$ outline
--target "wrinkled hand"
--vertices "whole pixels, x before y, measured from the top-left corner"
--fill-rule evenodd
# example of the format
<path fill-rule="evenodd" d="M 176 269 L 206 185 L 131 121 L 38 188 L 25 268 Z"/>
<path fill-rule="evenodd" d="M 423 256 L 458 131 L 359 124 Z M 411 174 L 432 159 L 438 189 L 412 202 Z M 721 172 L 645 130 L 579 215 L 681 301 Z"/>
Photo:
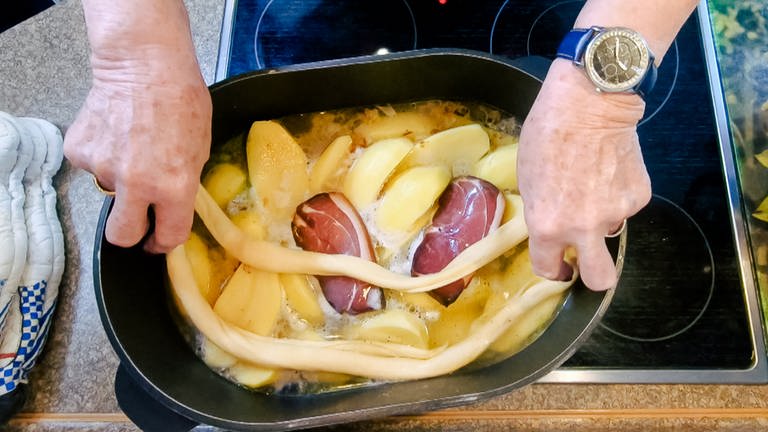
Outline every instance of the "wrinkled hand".
<path fill-rule="evenodd" d="M 144 58 L 100 58 L 96 52 L 93 58 L 93 85 L 81 110 L 66 134 L 64 148 L 66 156 L 75 165 L 93 173 L 104 188 L 116 192 L 114 205 L 106 226 L 106 239 L 116 245 L 126 247 L 137 244 L 148 231 L 148 208 L 154 211 L 155 230 L 143 246 L 148 252 L 164 253 L 186 240 L 192 225 L 194 199 L 203 165 L 209 157 L 211 113 L 210 97 L 195 60 L 190 61 L 189 55 L 179 57 L 179 47 L 169 47 L 173 52 L 166 52 L 161 48 L 153 50 L 138 50 Z"/>
<path fill-rule="evenodd" d="M 525 218 L 529 231 L 529 245 L 534 272 L 549 279 L 568 279 L 572 269 L 563 261 L 565 249 L 573 246 L 576 250 L 580 275 L 584 283 L 593 290 L 604 290 L 614 287 L 617 281 L 615 266 L 605 243 L 605 236 L 620 228 L 624 219 L 633 215 L 648 203 L 651 197 L 650 179 L 645 168 L 635 127 L 643 114 L 644 102 L 634 94 L 598 94 L 583 74 L 567 61 L 555 60 L 521 131 L 518 159 L 519 188 L 525 204 Z"/>

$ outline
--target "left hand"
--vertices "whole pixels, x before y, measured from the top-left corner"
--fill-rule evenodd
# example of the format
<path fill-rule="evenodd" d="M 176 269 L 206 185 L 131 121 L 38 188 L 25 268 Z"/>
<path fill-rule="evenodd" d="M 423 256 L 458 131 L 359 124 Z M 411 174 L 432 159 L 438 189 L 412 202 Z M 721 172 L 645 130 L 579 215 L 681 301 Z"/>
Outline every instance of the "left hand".
<path fill-rule="evenodd" d="M 195 195 L 199 186 L 201 170 L 209 157 L 212 109 L 210 95 L 199 70 L 183 1 L 133 0 L 129 2 L 110 2 L 102 0 L 83 0 L 92 54 L 93 85 L 82 108 L 65 136 L 64 151 L 71 163 L 92 173 L 102 187 L 115 192 L 114 204 L 105 228 L 106 239 L 117 246 L 129 247 L 139 243 L 148 231 L 150 208 L 154 214 L 154 230 L 143 245 L 146 250 L 155 253 L 167 252 L 188 239 L 193 220 Z"/>
<path fill-rule="evenodd" d="M 576 249 L 580 275 L 584 284 L 595 291 L 613 288 L 617 282 L 615 265 L 605 243 L 605 236 L 620 228 L 624 220 L 637 212 L 648 203 L 651 197 L 651 185 L 643 160 L 635 127 L 644 112 L 644 101 L 637 95 L 598 93 L 581 72 L 566 60 L 555 60 L 521 131 L 518 159 L 519 188 L 525 205 L 525 218 L 529 231 L 529 245 L 534 272 L 543 277 L 562 280 L 570 277 L 571 269 L 563 259 L 568 246 Z"/>

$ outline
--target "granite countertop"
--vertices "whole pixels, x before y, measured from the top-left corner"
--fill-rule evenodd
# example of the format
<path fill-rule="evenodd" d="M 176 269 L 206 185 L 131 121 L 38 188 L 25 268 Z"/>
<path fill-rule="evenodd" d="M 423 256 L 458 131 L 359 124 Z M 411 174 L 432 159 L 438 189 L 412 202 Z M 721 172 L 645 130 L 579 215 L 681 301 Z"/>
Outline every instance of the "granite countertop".
<path fill-rule="evenodd" d="M 518 391 L 473 405 L 421 415 L 392 418 L 333 429 L 396 430 L 532 430 L 611 429 L 652 431 L 682 428 L 686 430 L 754 430 L 768 427 L 768 385 L 628 385 L 534 384 Z M 100 322 L 92 286 L 92 249 L 98 215 L 103 198 L 94 188 L 88 174 L 65 163 L 56 179 L 60 213 L 66 240 L 66 271 L 62 283 L 57 314 L 46 348 L 30 378 L 30 393 L 23 411 L 0 430 L 62 431 L 67 430 L 137 430 L 118 408 L 113 392 L 113 379 L 117 361 Z M 86 32 L 80 1 L 70 0 L 59 4 L 23 23 L 0 34 L 0 109 L 20 116 L 32 116 L 48 119 L 65 131 L 74 118 L 89 89 L 90 78 Z M 187 0 L 192 28 L 203 74 L 209 83 L 213 81 L 224 0 Z"/>

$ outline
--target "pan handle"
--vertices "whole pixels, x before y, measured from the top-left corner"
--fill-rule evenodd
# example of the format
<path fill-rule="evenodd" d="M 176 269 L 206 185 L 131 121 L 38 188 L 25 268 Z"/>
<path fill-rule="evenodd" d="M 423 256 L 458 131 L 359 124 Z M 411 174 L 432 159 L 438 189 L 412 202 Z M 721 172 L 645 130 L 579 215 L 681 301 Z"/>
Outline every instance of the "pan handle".
<path fill-rule="evenodd" d="M 143 431 L 148 432 L 184 432 L 196 427 L 198 423 L 171 410 L 163 405 L 138 385 L 121 364 L 116 371 L 114 387 L 118 404 L 131 421 Z"/>
<path fill-rule="evenodd" d="M 525 57 L 520 57 L 509 60 L 509 63 L 513 66 L 531 75 L 541 81 L 545 78 L 549 68 L 551 66 L 552 60 L 541 56 L 523 56 Z"/>

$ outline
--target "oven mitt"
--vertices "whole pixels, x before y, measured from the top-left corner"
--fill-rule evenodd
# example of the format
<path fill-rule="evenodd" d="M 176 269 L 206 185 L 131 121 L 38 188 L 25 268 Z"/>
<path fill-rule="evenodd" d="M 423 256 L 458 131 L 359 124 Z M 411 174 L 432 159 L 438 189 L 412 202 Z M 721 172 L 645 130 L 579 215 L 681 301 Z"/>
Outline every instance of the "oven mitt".
<path fill-rule="evenodd" d="M 12 196 L 9 189 L 11 174 L 16 164 L 20 137 L 14 125 L 4 118 L 0 116 L 0 329 L 7 315 L 12 290 L 6 289 L 7 285 L 15 283 L 11 280 L 11 274 L 13 270 L 15 254 L 12 212 Z M 20 278 L 18 270 L 13 277 Z"/>
<path fill-rule="evenodd" d="M 28 244 L 24 211 L 24 204 L 26 200 L 24 188 L 24 176 L 33 156 L 34 146 L 26 130 L 20 128 L 15 118 L 5 113 L 0 113 L 0 120 L 2 120 L 15 130 L 18 137 L 15 163 L 10 172 L 7 188 L 10 195 L 10 212 L 12 239 L 11 246 L 13 256 L 11 268 L 0 296 L 0 361 L 0 371 L 4 371 L 8 365 L 12 365 L 20 340 L 20 332 L 8 331 L 14 327 L 12 323 L 21 321 L 21 311 L 12 304 L 18 302 L 18 288 L 26 261 L 27 248 Z"/>
<path fill-rule="evenodd" d="M 0 322 L 0 422 L 7 419 L 23 406 L 27 378 L 45 342 L 52 319 L 64 266 L 64 249 L 63 236 L 56 210 L 56 194 L 52 181 L 62 162 L 62 137 L 57 128 L 50 123 L 37 119 L 15 118 L 0 112 L 0 119 L 13 126 L 18 134 L 18 141 L 16 162 L 10 172 L 7 189 L 10 197 L 11 223 L 13 234 L 13 264 L 0 297 L 6 311 Z"/>

